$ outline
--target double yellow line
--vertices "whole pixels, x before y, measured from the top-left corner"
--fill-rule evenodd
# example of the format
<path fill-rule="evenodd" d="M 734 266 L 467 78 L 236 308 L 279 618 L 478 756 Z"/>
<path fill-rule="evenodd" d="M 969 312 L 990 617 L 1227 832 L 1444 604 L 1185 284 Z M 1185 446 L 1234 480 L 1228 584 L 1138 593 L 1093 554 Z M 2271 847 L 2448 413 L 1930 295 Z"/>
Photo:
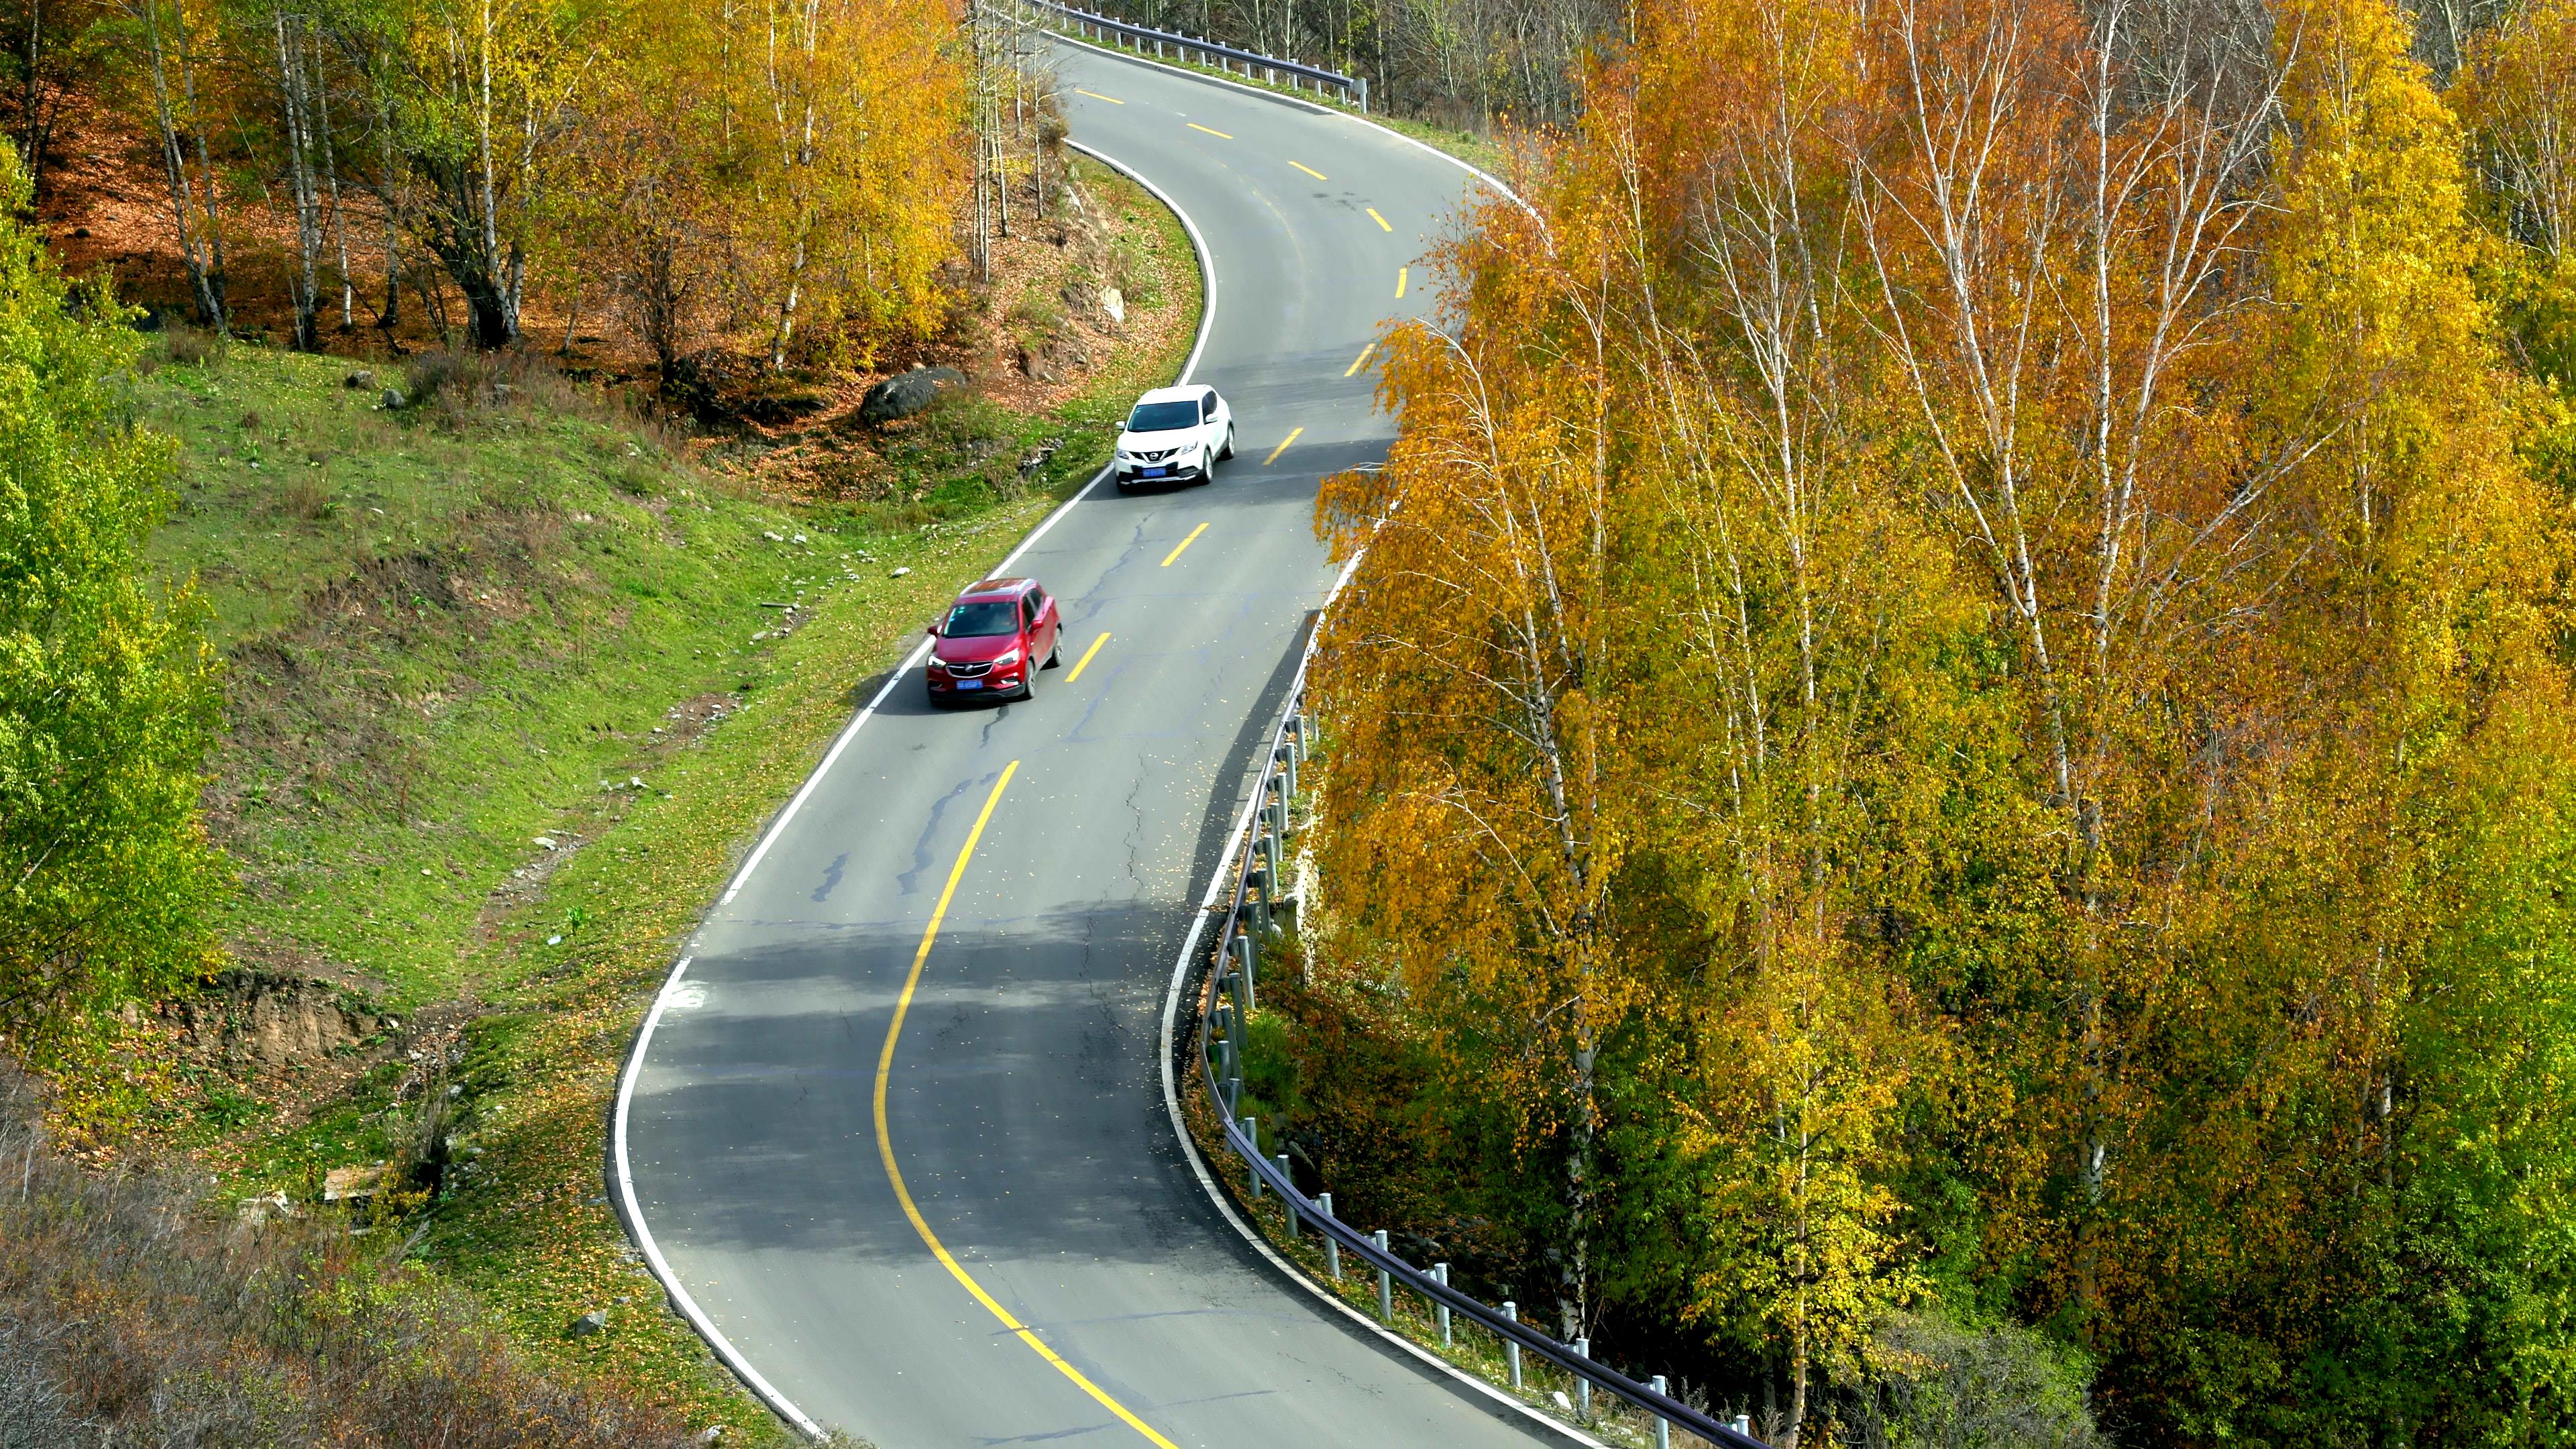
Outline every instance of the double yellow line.
<path fill-rule="evenodd" d="M 890 1076 L 899 1038 L 941 924 L 976 847 L 1020 761 L 1014 760 L 1005 767 L 983 806 L 945 882 L 897 1002 L 881 1051 L 874 1080 L 873 1111 L 875 1134 L 881 1160 L 895 1194 L 910 1223 L 942 1266 L 1011 1333 L 1103 1407 L 1160 1449 L 1177 1447 L 1054 1351 L 981 1286 L 950 1253 L 927 1222 L 907 1188 L 891 1141 L 887 1106 Z"/>

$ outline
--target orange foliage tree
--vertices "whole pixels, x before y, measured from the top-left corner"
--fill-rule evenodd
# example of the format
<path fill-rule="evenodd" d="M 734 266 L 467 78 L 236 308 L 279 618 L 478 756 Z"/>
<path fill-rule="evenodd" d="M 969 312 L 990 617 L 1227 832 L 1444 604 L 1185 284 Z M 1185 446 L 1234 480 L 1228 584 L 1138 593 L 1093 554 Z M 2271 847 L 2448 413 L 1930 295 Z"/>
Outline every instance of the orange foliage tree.
<path fill-rule="evenodd" d="M 1457 282 L 1444 328 L 1395 336 L 1383 392 L 1403 426 L 1386 468 L 1329 484 L 1320 521 L 1363 564 L 1326 632 L 1319 679 L 1333 746 L 1326 788 L 1318 999 L 1395 984 L 1451 1118 L 1508 1121 L 1510 1148 L 1464 1194 L 1522 1234 L 1499 1276 L 1553 1272 L 1566 1326 L 1654 1336 L 1691 1324 L 1713 1373 L 1783 1402 L 1772 1429 L 1792 1444 L 1853 1402 L 1876 1324 L 1903 1303 L 2014 1309 L 2096 1356 L 2100 1405 L 2136 1433 L 2310 1440 L 2365 1423 L 2457 1438 L 2552 1403 L 2568 1327 L 2529 1306 L 2576 1285 L 2533 1206 L 2497 1197 L 2510 1178 L 2554 1202 L 2571 1159 L 2534 1111 L 2568 1089 L 2501 1077 L 2489 1062 L 2555 1060 L 2547 1008 L 2509 1009 L 2504 982 L 2576 984 L 2576 951 L 2533 927 L 2532 887 L 2567 851 L 2562 794 L 2526 757 L 2570 761 L 2558 581 L 2568 562 L 2563 500 L 2529 471 L 2534 392 L 2497 351 L 2461 131 L 2380 0 L 2300 0 L 2260 25 L 2040 0 L 1681 0 L 1643 13 L 1634 56 L 1596 71 L 1580 128 L 1526 148 L 1520 206 L 1486 204 L 1441 258 Z M 2424 1272 L 2501 1272 L 2467 1299 L 2416 1286 Z M 2438 1383 L 2423 1366 L 2462 1352 L 2492 1368 Z M 2366 1384 L 2317 1375 L 2326 1362 L 2367 1362 Z"/>

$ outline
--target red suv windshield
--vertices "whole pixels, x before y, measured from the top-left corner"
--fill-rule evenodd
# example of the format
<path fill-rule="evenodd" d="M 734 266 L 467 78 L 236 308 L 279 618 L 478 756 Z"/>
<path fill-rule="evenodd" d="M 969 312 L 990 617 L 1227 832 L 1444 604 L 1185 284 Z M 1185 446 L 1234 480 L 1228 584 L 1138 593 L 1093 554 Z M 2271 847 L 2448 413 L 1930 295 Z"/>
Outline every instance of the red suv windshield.
<path fill-rule="evenodd" d="M 1012 601 L 968 601 L 955 604 L 942 632 L 945 637 L 962 638 L 1006 636 L 1016 632 L 1018 625 L 1018 608 Z"/>

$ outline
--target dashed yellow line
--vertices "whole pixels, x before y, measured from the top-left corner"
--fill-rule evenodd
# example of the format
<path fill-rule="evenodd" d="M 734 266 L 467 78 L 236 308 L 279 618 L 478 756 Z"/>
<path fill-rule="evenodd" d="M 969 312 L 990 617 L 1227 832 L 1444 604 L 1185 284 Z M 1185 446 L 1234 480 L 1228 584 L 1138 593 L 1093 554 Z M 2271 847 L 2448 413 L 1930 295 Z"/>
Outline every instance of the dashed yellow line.
<path fill-rule="evenodd" d="M 1346 370 L 1345 378 L 1355 375 L 1368 360 L 1375 348 L 1375 342 L 1365 345 L 1355 360 Z"/>
<path fill-rule="evenodd" d="M 1192 129 L 1198 130 L 1204 133 L 1224 139 L 1235 139 L 1231 134 L 1220 131 L 1193 122 L 1186 124 Z"/>
<path fill-rule="evenodd" d="M 1019 763 L 1015 759 L 1002 771 L 955 862 L 937 902 L 896 1005 L 881 1051 L 874 1082 L 873 1111 L 876 1141 L 891 1186 L 907 1218 L 942 1266 L 1009 1331 L 1106 1409 L 1160 1449 L 1175 1449 L 1174 1445 L 1054 1351 L 985 1290 L 948 1251 L 927 1222 L 907 1188 L 891 1142 L 887 1105 L 891 1070 L 901 1031 L 938 931 L 974 851 Z"/>
<path fill-rule="evenodd" d="M 1396 299 L 1402 299 L 1406 294 L 1409 272 L 1409 267 L 1400 266 L 1394 294 Z"/>
<path fill-rule="evenodd" d="M 1125 101 L 1098 93 L 1077 87 L 1076 92 L 1081 95 L 1116 105 L 1125 105 Z"/>
<path fill-rule="evenodd" d="M 1080 657 L 1077 663 L 1065 678 L 1065 683 L 1070 684 L 1077 680 L 1091 661 L 1110 637 L 1108 631 L 1102 631 Z"/>
<path fill-rule="evenodd" d="M 1209 526 L 1206 522 L 1202 522 L 1171 551 L 1162 561 L 1161 567 L 1169 567 Z"/>
<path fill-rule="evenodd" d="M 1270 453 L 1264 460 L 1265 467 L 1276 460 L 1302 433 L 1302 425 L 1292 430 Z"/>
<path fill-rule="evenodd" d="M 1287 163 L 1318 181 L 1329 180 L 1324 174 L 1299 162 L 1292 160 Z"/>
<path fill-rule="evenodd" d="M 1383 231 L 1392 232 L 1392 226 L 1373 208 L 1364 208 L 1369 216 L 1380 226 Z"/>

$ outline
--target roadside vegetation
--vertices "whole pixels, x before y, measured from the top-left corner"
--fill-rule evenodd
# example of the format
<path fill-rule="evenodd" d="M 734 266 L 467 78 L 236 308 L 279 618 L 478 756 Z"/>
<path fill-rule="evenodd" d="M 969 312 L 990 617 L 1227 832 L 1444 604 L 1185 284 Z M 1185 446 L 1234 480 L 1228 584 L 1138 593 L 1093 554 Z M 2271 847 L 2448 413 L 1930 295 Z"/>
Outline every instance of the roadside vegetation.
<path fill-rule="evenodd" d="M 0 1074 L 0 1148 L 11 1160 L 11 1191 L 0 1195 L 0 1439 L 18 1449 L 72 1449 L 104 1443 L 362 1443 L 411 1446 L 680 1446 L 703 1442 L 676 1414 L 527 1366 L 484 1319 L 476 1303 L 404 1258 L 402 1240 L 365 1214 L 328 1213 L 233 1229 L 178 1175 L 85 1170 L 43 1150 L 43 1099 L 23 1077 Z"/>
<path fill-rule="evenodd" d="M 233 1273 L 287 1275 L 254 1313 L 284 1325 L 221 1375 L 226 1328 L 155 1318 L 153 1288 L 49 1259 L 51 1237 L 21 1239 L 30 1289 L 5 1327 L 56 1368 L 89 1356 L 47 1320 L 83 1293 L 131 1294 L 134 1368 L 232 1403 L 273 1373 L 313 1387 L 274 1420 L 382 1443 L 436 1442 L 437 1415 L 395 1428 L 332 1417 L 348 1385 L 485 1379 L 513 1442 L 585 1442 L 545 1415 L 769 1443 L 786 1432 L 715 1363 L 643 1270 L 609 1208 L 601 1173 L 607 1105 L 624 1051 L 676 942 L 854 705 L 947 598 L 1099 466 L 1135 391 L 1171 380 L 1201 312 L 1197 265 L 1178 220 L 1125 180 L 1083 163 L 1058 173 L 1055 223 L 997 244 L 1006 272 L 969 297 L 950 352 L 981 374 L 907 419 L 864 425 L 844 384 L 809 419 L 707 430 L 517 351 L 339 358 L 268 348 L 174 323 L 138 333 L 101 292 L 66 292 L 32 234 L 8 231 L 19 335 L 75 360 L 21 415 L 75 445 L 55 473 L 16 466 L 15 558 L 80 557 L 96 608 L 74 616 L 21 589 L 16 631 L 81 662 L 144 654 L 148 689 L 72 726 L 154 748 L 124 763 L 160 791 L 95 791 L 140 813 L 103 819 L 101 839 L 159 874 L 52 873 L 47 814 L 13 810 L 0 827 L 20 882 L 10 940 L 45 942 L 67 891 L 135 895 L 166 942 L 150 957 L 116 941 L 9 958 L 10 1048 L 46 1072 L 45 1125 L 11 1162 L 83 1200 L 63 1158 L 136 1185 L 137 1213 L 170 1225 L 174 1292 Z M 45 1401 L 65 1422 L 160 1432 L 195 1403 L 53 1374 Z M 101 819 L 94 797 L 48 793 L 41 710 L 19 703 L 15 789 L 73 819 Z M 39 701 L 71 665 L 10 681 Z"/>
<path fill-rule="evenodd" d="M 1581 122 L 1531 148 L 1514 180 L 1536 211 L 1490 203 L 1445 255 L 1451 313 L 1382 354 L 1402 433 L 1386 468 L 1328 482 L 1320 519 L 1363 562 L 1321 638 L 1315 686 L 1327 731 L 1303 974 L 1265 982 L 1248 1108 L 1340 1211 L 1633 1372 L 1663 1372 L 1778 1443 L 1963 1441 L 1870 1426 L 1981 1375 L 2081 1412 L 2058 1439 L 2004 1411 L 1993 1443 L 2559 1443 L 2576 1421 L 2564 1204 L 2576 1177 L 2568 1069 L 2576 944 L 2559 887 L 2576 844 L 2566 581 L 2571 567 L 2571 83 L 2576 13 L 2560 0 L 2414 19 L 2377 0 L 2155 11 L 1961 1 L 1901 11 L 1762 0 L 1676 0 L 1586 72 Z"/>

